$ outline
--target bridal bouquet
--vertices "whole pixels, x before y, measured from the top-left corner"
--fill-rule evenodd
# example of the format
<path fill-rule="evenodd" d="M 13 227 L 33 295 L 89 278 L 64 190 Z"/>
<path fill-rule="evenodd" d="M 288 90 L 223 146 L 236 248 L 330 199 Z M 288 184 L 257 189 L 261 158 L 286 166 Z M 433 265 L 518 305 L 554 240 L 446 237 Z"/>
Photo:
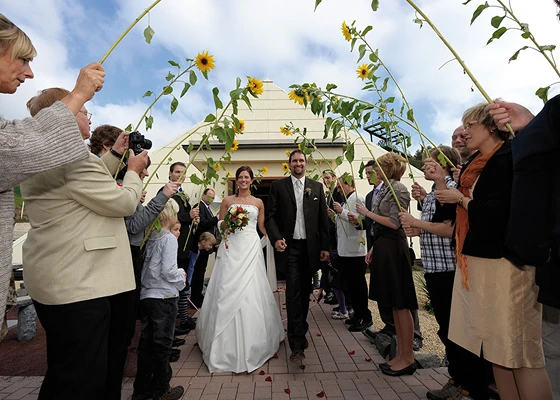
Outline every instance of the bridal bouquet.
<path fill-rule="evenodd" d="M 228 235 L 238 230 L 242 230 L 246 226 L 248 225 L 249 219 L 249 212 L 244 208 L 240 206 L 234 206 L 229 209 L 225 216 L 222 224 L 220 227 L 220 231 L 221 235 L 224 239 L 226 249 L 228 248 L 227 239 Z"/>

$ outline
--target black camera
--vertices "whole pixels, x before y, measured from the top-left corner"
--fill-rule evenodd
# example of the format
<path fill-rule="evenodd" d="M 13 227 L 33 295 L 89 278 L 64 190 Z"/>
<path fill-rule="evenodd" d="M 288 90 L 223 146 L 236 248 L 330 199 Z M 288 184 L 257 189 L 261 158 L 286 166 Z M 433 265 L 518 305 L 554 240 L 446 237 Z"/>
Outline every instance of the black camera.
<path fill-rule="evenodd" d="M 144 137 L 145 136 L 138 132 L 131 132 L 129 136 L 129 149 L 132 149 L 135 155 L 140 154 L 143 150 L 147 150 L 151 149 L 152 145 L 152 141 Z"/>

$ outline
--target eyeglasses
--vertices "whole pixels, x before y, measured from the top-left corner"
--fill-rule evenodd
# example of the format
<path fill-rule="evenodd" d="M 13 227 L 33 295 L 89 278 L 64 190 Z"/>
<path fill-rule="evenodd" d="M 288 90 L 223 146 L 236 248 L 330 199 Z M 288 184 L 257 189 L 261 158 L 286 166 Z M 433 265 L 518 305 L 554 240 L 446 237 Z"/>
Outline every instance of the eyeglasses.
<path fill-rule="evenodd" d="M 471 121 L 467 123 L 463 126 L 464 131 L 469 129 L 473 126 L 479 122 L 475 121 Z"/>
<path fill-rule="evenodd" d="M 87 115 L 86 116 L 89 121 L 91 121 L 92 115 L 92 113 L 86 111 L 82 111 L 80 110 L 79 112 L 85 114 L 83 115 Z"/>

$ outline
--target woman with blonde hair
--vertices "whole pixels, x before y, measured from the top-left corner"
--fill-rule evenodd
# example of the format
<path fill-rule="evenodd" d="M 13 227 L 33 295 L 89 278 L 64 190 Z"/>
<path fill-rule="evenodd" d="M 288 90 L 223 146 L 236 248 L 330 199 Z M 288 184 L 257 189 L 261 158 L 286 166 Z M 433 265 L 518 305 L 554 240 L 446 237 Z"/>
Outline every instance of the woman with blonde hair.
<path fill-rule="evenodd" d="M 398 354 L 390 362 L 381 364 L 381 371 L 386 375 L 396 376 L 414 373 L 416 369 L 414 360 L 413 349 L 414 326 L 411 311 L 418 308 L 411 268 L 412 262 L 406 237 L 400 222 L 399 211 L 408 209 L 410 201 L 410 195 L 405 185 L 400 182 L 406 168 L 406 160 L 401 156 L 395 153 L 388 153 L 376 159 L 384 174 L 380 177 L 385 183 L 375 199 L 373 211 L 369 211 L 364 205 L 357 205 L 357 211 L 374 222 L 373 245 L 365 259 L 371 268 L 369 298 L 376 301 L 383 306 L 390 306 L 393 310 L 398 346 Z M 394 189 L 395 194 L 390 190 L 390 186 Z"/>
<path fill-rule="evenodd" d="M 492 116 L 486 109 L 487 104 L 483 103 L 466 110 L 463 116 L 464 135 L 468 148 L 478 151 L 461 170 L 458 189 L 450 188 L 436 191 L 436 198 L 442 203 L 457 204 L 456 235 L 458 268 L 455 276 L 449 333 L 450 340 L 493 363 L 494 376 L 502 399 L 524 399 L 552 400 L 551 384 L 545 370 L 541 331 L 542 306 L 537 302 L 538 288 L 535 282 L 535 268 L 527 265 L 515 265 L 506 258 L 511 256 L 505 245 L 512 193 L 513 169 L 510 134 L 497 129 Z"/>
<path fill-rule="evenodd" d="M 15 297 L 8 299 L 8 292 L 12 270 L 12 252 L 14 207 L 13 188 L 23 181 L 41 172 L 76 162 L 88 158 L 87 148 L 82 141 L 75 117 L 85 102 L 92 98 L 95 92 L 101 89 L 105 73 L 100 64 L 94 63 L 81 70 L 74 90 L 59 102 L 35 117 L 19 121 L 10 121 L 0 117 L 0 278 L 0 341 L 8 330 L 5 323 L 6 305 L 15 305 Z M 0 14 L 0 93 L 13 94 L 24 81 L 34 77 L 30 64 L 37 52 L 28 36 L 4 15 Z"/>

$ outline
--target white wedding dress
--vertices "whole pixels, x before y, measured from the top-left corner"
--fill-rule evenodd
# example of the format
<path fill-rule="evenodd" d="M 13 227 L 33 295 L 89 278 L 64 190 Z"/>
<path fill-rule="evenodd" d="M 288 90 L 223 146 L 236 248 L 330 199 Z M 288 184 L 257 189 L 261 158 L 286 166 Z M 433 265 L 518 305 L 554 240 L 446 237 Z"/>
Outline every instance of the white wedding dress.
<path fill-rule="evenodd" d="M 231 371 L 236 373 L 253 371 L 260 367 L 276 353 L 285 336 L 284 330 L 278 306 L 271 289 L 267 276 L 263 252 L 256 228 L 259 209 L 254 205 L 239 204 L 249 211 L 250 219 L 246 227 L 229 235 L 227 239 L 228 248 L 225 247 L 226 242 L 222 241 L 219 247 L 215 264 L 196 326 L 196 336 L 206 364 L 211 373 Z"/>

